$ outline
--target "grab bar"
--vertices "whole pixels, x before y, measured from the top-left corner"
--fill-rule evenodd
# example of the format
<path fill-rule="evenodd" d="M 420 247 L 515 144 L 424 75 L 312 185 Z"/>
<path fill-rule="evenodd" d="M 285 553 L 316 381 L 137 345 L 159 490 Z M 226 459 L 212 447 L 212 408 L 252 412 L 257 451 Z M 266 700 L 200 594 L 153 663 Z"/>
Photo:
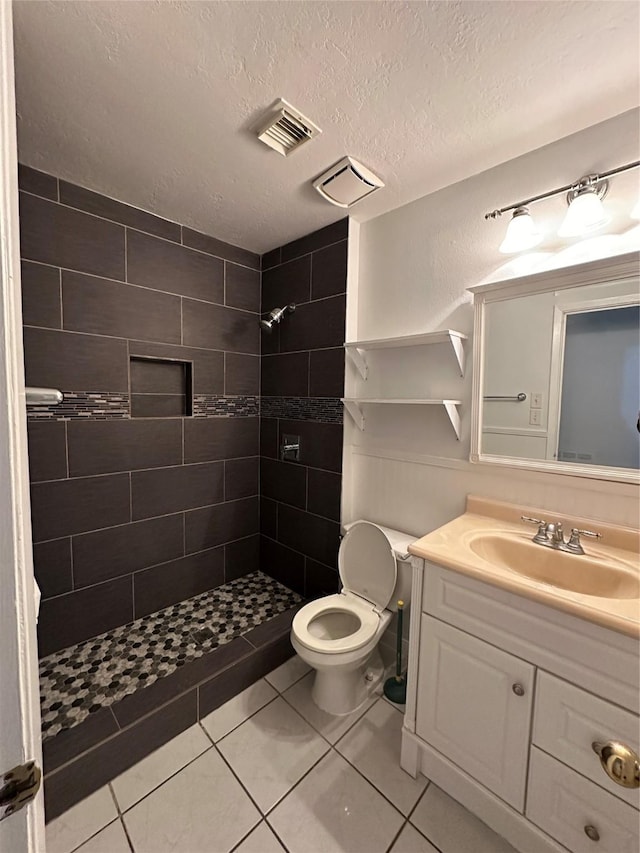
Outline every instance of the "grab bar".
<path fill-rule="evenodd" d="M 56 389 L 48 388 L 26 387 L 25 392 L 27 405 L 57 405 L 63 401 L 63 396 L 62 392 Z"/>
<path fill-rule="evenodd" d="M 521 402 L 525 401 L 527 396 L 525 392 L 521 392 L 514 396 L 495 395 L 493 396 L 485 396 L 482 398 L 486 401 L 500 401 Z"/>

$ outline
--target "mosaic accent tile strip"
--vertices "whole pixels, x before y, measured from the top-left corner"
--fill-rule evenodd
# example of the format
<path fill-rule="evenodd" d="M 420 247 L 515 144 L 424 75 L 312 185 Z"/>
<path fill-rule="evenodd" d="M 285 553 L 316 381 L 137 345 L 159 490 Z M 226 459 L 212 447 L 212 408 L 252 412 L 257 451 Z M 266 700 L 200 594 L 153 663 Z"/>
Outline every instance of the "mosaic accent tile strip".
<path fill-rule="evenodd" d="M 256 396 L 244 396 L 228 397 L 217 395 L 194 395 L 193 402 L 193 417 L 216 416 L 235 417 L 260 416 L 260 398 Z"/>
<path fill-rule="evenodd" d="M 82 722 L 92 713 L 106 707 L 172 673 L 180 667 L 243 634 L 265 621 L 301 602 L 300 596 L 258 570 L 200 595 L 46 657 L 40 661 L 40 681 L 43 742 Z"/>
<path fill-rule="evenodd" d="M 344 417 L 343 404 L 339 398 L 265 397 L 261 397 L 261 413 L 263 417 L 299 420 L 309 420 L 322 422 L 342 424 Z"/>
<path fill-rule="evenodd" d="M 92 391 L 75 392 L 63 391 L 63 401 L 56 405 L 27 405 L 27 415 L 29 420 L 49 420 L 62 421 L 74 419 L 94 419 L 101 420 L 130 418 L 130 408 L 129 395 L 125 393 L 119 393 Z"/>

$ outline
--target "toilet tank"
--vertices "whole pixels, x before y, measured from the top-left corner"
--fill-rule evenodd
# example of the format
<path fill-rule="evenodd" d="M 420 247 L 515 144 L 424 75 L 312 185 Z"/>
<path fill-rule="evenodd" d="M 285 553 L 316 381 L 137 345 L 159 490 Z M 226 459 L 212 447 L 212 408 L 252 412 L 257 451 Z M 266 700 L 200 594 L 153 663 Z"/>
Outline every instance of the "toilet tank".
<path fill-rule="evenodd" d="M 418 537 L 370 521 L 376 525 L 386 536 L 396 556 L 397 570 L 397 580 L 392 597 L 386 609 L 390 611 L 397 611 L 397 600 L 403 600 L 406 609 L 409 605 L 411 600 L 412 580 L 412 571 L 411 556 L 408 551 L 409 545 L 416 541 Z M 345 532 L 354 524 L 359 522 L 355 521 L 342 526 Z M 363 518 L 357 521 L 364 521 Z"/>

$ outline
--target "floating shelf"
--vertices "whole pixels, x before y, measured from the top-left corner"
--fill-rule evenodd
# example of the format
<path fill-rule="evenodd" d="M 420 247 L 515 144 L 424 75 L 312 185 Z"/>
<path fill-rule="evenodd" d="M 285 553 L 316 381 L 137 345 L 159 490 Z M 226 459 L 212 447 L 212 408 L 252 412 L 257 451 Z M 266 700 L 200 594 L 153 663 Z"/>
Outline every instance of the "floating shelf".
<path fill-rule="evenodd" d="M 461 400 L 443 399 L 387 398 L 342 398 L 342 402 L 352 418 L 362 432 L 365 427 L 365 420 L 362 406 L 370 404 L 399 405 L 435 405 L 444 407 L 458 440 L 460 439 L 460 415 L 457 407 L 461 404 Z"/>
<path fill-rule="evenodd" d="M 460 375 L 464 377 L 465 359 L 463 341 L 467 340 L 467 335 L 454 330 L 447 329 L 433 332 L 390 338 L 346 342 L 344 346 L 348 355 L 352 360 L 363 379 L 367 379 L 368 367 L 366 358 L 364 354 L 367 350 L 386 349 L 393 349 L 446 343 L 450 344 L 459 367 Z"/>

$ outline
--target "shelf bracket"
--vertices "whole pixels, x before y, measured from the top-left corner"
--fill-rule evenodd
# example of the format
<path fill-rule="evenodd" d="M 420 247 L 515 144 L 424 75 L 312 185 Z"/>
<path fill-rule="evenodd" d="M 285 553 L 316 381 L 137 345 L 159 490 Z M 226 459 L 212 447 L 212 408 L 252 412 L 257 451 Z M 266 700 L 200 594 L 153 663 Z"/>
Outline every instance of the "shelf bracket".
<path fill-rule="evenodd" d="M 366 359 L 361 351 L 356 347 L 351 346 L 345 345 L 347 354 L 350 358 L 364 380 L 368 379 L 368 365 Z"/>
<path fill-rule="evenodd" d="M 365 425 L 364 413 L 359 405 L 352 401 L 343 400 L 342 401 L 346 409 L 358 428 L 362 431 L 364 431 Z"/>
<path fill-rule="evenodd" d="M 445 401 L 443 404 L 455 433 L 458 441 L 460 440 L 461 422 L 460 415 L 457 408 L 457 404 Z"/>
<path fill-rule="evenodd" d="M 451 335 L 450 333 L 449 337 L 456 359 L 458 363 L 461 377 L 464 377 L 465 367 L 465 353 L 462 339 L 456 335 Z"/>

